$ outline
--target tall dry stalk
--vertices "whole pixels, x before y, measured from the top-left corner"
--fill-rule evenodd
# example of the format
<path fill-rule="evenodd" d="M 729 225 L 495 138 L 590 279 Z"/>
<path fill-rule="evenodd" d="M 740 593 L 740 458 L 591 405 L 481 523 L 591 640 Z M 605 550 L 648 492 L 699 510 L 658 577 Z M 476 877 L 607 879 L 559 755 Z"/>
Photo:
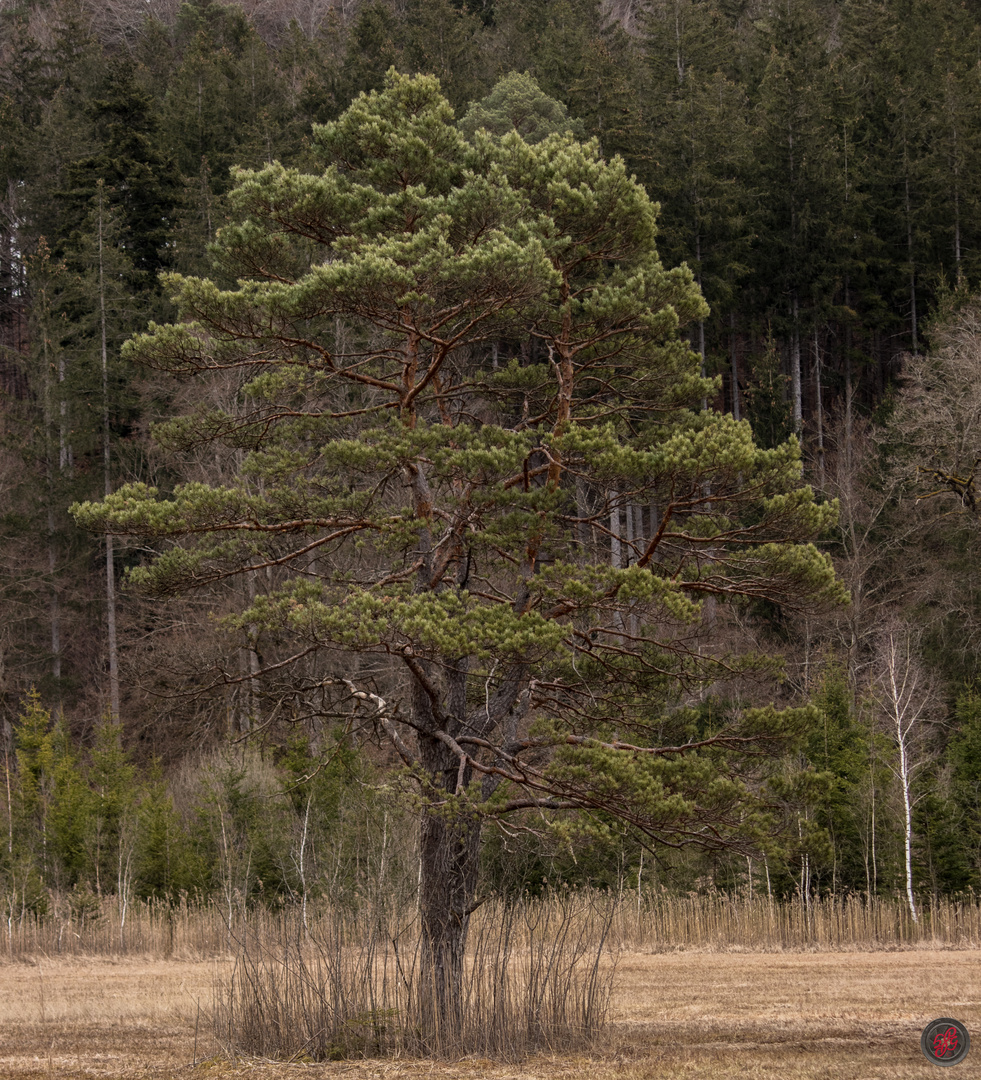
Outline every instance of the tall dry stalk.
<path fill-rule="evenodd" d="M 424 984 L 435 968 L 423 961 L 424 938 L 413 913 L 368 906 L 353 916 L 338 910 L 321 912 L 308 937 L 295 913 L 283 922 L 283 937 L 261 937 L 247 928 L 239 942 L 234 970 L 216 985 L 213 1019 L 216 1038 L 232 1053 L 279 1060 L 332 1060 L 340 1058 L 403 1054 L 443 1057 L 476 1054 L 512 1060 L 536 1051 L 585 1048 L 603 1025 L 614 973 L 609 932 L 617 908 L 596 894 L 572 894 L 558 898 L 485 903 L 471 925 L 459 1002 L 455 1003 L 452 1023 L 434 1023 L 433 989 Z"/>
<path fill-rule="evenodd" d="M 921 946 L 944 948 L 981 948 L 981 905 L 973 892 L 957 898 L 922 898 L 919 923 L 913 922 L 906 897 L 811 897 L 807 911 L 799 898 L 779 902 L 762 893 L 729 896 L 719 893 L 678 896 L 663 890 L 625 891 L 621 898 L 604 892 L 583 890 L 507 909 L 491 901 L 474 913 L 469 954 L 467 1005 L 474 996 L 492 991 L 499 997 L 512 993 L 516 971 L 525 973 L 531 985 L 549 987 L 538 995 L 560 992 L 540 973 L 556 966 L 582 974 L 589 962 L 598 963 L 601 942 L 610 950 L 662 951 L 692 949 L 762 951 L 887 949 Z M 6 961 L 103 956 L 193 960 L 236 956 L 244 940 L 251 947 L 277 942 L 281 951 L 302 934 L 302 910 L 236 909 L 229 924 L 224 904 L 130 900 L 126 916 L 125 937 L 121 937 L 122 912 L 115 896 L 93 897 L 81 905 L 73 896 L 49 895 L 46 914 L 31 910 L 8 882 L 2 896 Z M 366 915 L 375 908 L 347 909 L 342 913 L 309 902 L 307 920 L 314 952 L 304 953 L 304 962 L 342 942 L 345 949 L 370 936 L 375 952 L 388 950 L 390 978 L 412 982 L 419 962 L 414 908 L 408 899 L 402 922 L 389 915 L 370 923 Z M 494 983 L 494 958 L 520 957 L 508 981 Z M 586 950 L 574 966 L 575 949 Z M 485 958 L 475 968 L 473 957 Z"/>

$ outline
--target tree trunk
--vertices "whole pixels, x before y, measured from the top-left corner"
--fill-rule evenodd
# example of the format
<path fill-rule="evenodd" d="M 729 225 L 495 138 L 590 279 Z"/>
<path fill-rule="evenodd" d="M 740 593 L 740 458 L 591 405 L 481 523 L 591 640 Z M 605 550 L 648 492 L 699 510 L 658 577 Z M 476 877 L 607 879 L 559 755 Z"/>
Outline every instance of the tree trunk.
<path fill-rule="evenodd" d="M 731 393 L 732 415 L 736 421 L 741 420 L 738 364 L 737 357 L 735 313 L 730 313 L 730 335 Z"/>
<path fill-rule="evenodd" d="M 791 374 L 792 412 L 794 432 L 800 438 L 802 431 L 802 390 L 800 340 L 799 311 L 798 298 L 795 288 L 792 297 L 792 313 Z"/>
<path fill-rule="evenodd" d="M 61 653 L 61 621 L 59 592 L 57 580 L 56 526 L 54 510 L 55 492 L 55 468 L 52 441 L 52 414 L 53 389 L 51 377 L 51 364 L 48 352 L 49 332 L 46 320 L 41 330 L 42 346 L 42 367 L 44 383 L 44 419 L 47 483 L 47 550 L 50 581 L 49 610 L 52 674 L 57 690 L 59 701 L 61 697 L 60 682 L 62 674 Z M 44 304 L 46 314 L 47 304 L 46 298 Z"/>
<path fill-rule="evenodd" d="M 906 743 L 901 739 L 899 744 L 900 754 L 900 778 L 904 812 L 904 839 L 905 881 L 908 904 L 913 921 L 918 922 L 918 913 L 913 889 L 912 874 L 912 807 L 910 771 Z"/>
<path fill-rule="evenodd" d="M 585 565 L 590 552 L 591 542 L 591 527 L 587 523 L 586 519 L 590 516 L 585 482 L 577 476 L 576 483 L 577 517 L 577 539 L 580 546 L 580 560 Z"/>
<path fill-rule="evenodd" d="M 104 262 L 103 184 L 99 181 L 98 256 L 98 283 L 101 344 L 102 404 L 104 492 L 107 497 L 111 492 L 111 459 L 107 337 L 107 321 Z M 110 713 L 113 724 L 118 726 L 120 718 L 120 683 L 119 679 L 113 535 L 108 532 L 105 539 L 106 547 L 106 591 L 108 654 L 110 697 Z"/>
<path fill-rule="evenodd" d="M 906 222 L 908 267 L 909 272 L 910 315 L 911 351 L 915 356 L 918 352 L 918 326 L 916 284 L 916 269 L 914 255 L 914 241 L 912 223 L 912 202 L 910 186 L 910 167 L 906 137 L 904 131 L 903 146 L 904 172 L 904 205 Z"/>
<path fill-rule="evenodd" d="M 816 418 L 817 448 L 817 458 L 819 482 L 819 490 L 825 491 L 825 460 L 822 379 L 822 366 L 817 327 L 815 325 L 814 336 L 815 380 L 816 400 L 815 404 Z"/>
<path fill-rule="evenodd" d="M 617 502 L 618 496 L 616 491 L 610 490 L 608 497 L 610 508 L 609 512 L 611 565 L 616 568 L 622 568 L 620 510 Z"/>
<path fill-rule="evenodd" d="M 52 659 L 52 675 L 57 687 L 60 682 L 62 673 L 61 656 L 61 622 L 59 593 L 56 579 L 57 565 L 57 556 L 55 548 L 55 526 L 53 510 L 49 507 L 47 514 L 47 546 L 49 574 L 51 579 L 49 601 L 50 638 Z M 58 693 L 60 701 L 60 687 Z"/>
<path fill-rule="evenodd" d="M 852 367 L 851 360 L 852 332 L 850 319 L 846 319 L 844 330 L 844 339 L 843 351 L 845 387 L 844 434 L 845 466 L 849 476 L 852 475 L 853 391 Z M 844 281 L 844 297 L 846 309 L 851 303 L 849 278 L 846 273 Z"/>
<path fill-rule="evenodd" d="M 464 787 L 470 778 L 468 769 L 460 777 L 457 758 L 442 742 L 421 736 L 419 742 L 424 767 L 433 785 L 433 805 L 422 815 L 420 825 L 420 865 L 419 902 L 422 936 L 422 958 L 419 991 L 419 1018 L 426 1037 L 440 1042 L 460 1026 L 464 964 L 468 927 L 478 887 L 481 820 L 473 815 L 454 814 L 439 804 L 438 793 L 442 791 L 450 798 L 462 780 Z"/>

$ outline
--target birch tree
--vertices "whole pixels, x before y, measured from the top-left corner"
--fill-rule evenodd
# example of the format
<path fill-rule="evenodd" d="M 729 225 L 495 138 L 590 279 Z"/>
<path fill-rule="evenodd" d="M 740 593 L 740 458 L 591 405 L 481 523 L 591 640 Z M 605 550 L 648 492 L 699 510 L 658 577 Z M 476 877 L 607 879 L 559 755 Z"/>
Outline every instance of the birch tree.
<path fill-rule="evenodd" d="M 920 921 L 913 886 L 913 809 L 918 799 L 915 781 L 928 762 L 927 731 L 931 710 L 931 692 L 926 676 L 916 653 L 915 639 L 909 626 L 899 625 L 884 632 L 879 643 L 877 658 L 877 671 L 873 692 L 883 728 L 892 744 L 894 755 L 887 763 L 897 782 L 902 808 L 905 889 L 910 912 L 914 922 Z"/>

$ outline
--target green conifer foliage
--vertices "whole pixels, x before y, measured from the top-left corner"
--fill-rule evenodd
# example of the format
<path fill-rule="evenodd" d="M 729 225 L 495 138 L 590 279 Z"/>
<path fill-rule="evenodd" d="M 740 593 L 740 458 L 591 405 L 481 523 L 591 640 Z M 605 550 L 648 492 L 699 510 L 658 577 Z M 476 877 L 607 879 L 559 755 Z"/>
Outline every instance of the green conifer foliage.
<path fill-rule="evenodd" d="M 830 84 L 825 35 L 812 6 L 800 0 L 777 6 L 762 26 L 761 43 L 766 63 L 759 89 L 758 116 L 755 146 L 758 188 L 768 192 L 760 214 L 754 285 L 761 293 L 758 304 L 767 308 L 778 336 L 787 341 L 793 428 L 801 435 L 809 340 L 819 319 L 819 309 L 828 304 L 828 283 L 820 281 L 820 271 L 830 260 L 827 245 L 835 212 L 830 196 L 833 185 L 834 144 L 837 134 L 828 123 Z"/>
<path fill-rule="evenodd" d="M 710 388 L 678 328 L 707 314 L 688 269 L 665 270 L 655 250 L 655 208 L 620 160 L 604 161 L 597 146 L 557 133 L 532 146 L 518 135 L 462 137 L 435 79 L 389 73 L 384 91 L 359 97 L 338 121 L 315 130 L 324 170 L 310 174 L 279 166 L 239 174 L 229 201 L 238 223 L 224 228 L 214 249 L 218 265 L 240 282 L 228 290 L 205 279 L 168 277 L 184 322 L 152 328 L 127 347 L 131 360 L 204 381 L 236 372 L 241 390 L 233 409 L 203 411 L 159 425 L 155 437 L 179 453 L 207 444 L 241 452 L 239 477 L 225 488 L 186 482 L 167 497 L 137 483 L 75 511 L 85 526 L 141 535 L 161 544 L 161 555 L 132 575 L 133 583 L 164 596 L 246 575 L 254 598 L 228 625 L 300 656 L 321 653 L 316 683 L 335 694 L 334 710 L 364 712 L 411 771 L 421 795 L 422 925 L 430 951 L 426 979 L 444 1023 L 452 1009 L 477 879 L 481 820 L 527 809 L 603 809 L 666 844 L 744 845 L 776 826 L 760 769 L 741 777 L 734 751 L 779 740 L 811 714 L 751 709 L 716 728 L 673 708 L 686 684 L 766 664 L 696 637 L 718 626 L 725 602 L 795 604 L 842 598 L 830 564 L 809 542 L 836 514 L 801 487 L 797 444 L 760 450 L 746 425 L 696 408 Z M 494 366 L 491 345 L 519 341 L 521 355 Z M 374 678 L 352 676 L 351 654 L 370 657 Z"/>
<path fill-rule="evenodd" d="M 14 749 L 17 763 L 18 799 L 15 834 L 18 841 L 26 845 L 31 852 L 38 835 L 43 834 L 46 812 L 50 795 L 50 775 L 53 765 L 53 752 L 50 733 L 51 715 L 42 705 L 39 693 L 33 687 L 26 698 L 14 732 Z"/>
<path fill-rule="evenodd" d="M 548 135 L 567 132 L 580 137 L 585 133 L 581 122 L 570 118 L 566 107 L 543 92 L 534 78 L 528 73 L 513 72 L 501 78 L 490 93 L 480 101 L 473 102 L 458 123 L 460 130 L 470 138 L 479 128 L 501 137 L 515 130 L 530 146 L 539 143 Z"/>
<path fill-rule="evenodd" d="M 25 699 L 22 713 L 14 730 L 14 746 L 17 763 L 16 805 L 13 811 L 14 854 L 24 866 L 32 864 L 48 888 L 67 888 L 84 881 L 87 869 L 85 835 L 91 804 L 90 792 L 85 782 L 80 763 L 63 721 L 52 723 L 51 715 L 42 705 L 39 693 L 32 689 Z"/>
<path fill-rule="evenodd" d="M 125 231 L 127 254 L 138 276 L 133 283 L 148 291 L 156 286 L 156 274 L 168 264 L 166 248 L 174 218 L 177 199 L 177 180 L 173 166 L 160 154 L 157 116 L 151 96 L 138 85 L 132 65 L 118 60 L 108 65 L 85 108 L 96 150 L 76 156 L 66 163 L 61 200 L 67 235 L 81 224 L 100 181 L 104 185 L 114 209 L 118 211 Z"/>
<path fill-rule="evenodd" d="M 183 176 L 198 177 L 206 164 L 216 194 L 226 191 L 231 182 L 229 170 L 234 164 L 258 165 L 290 150 L 291 131 L 285 117 L 283 95 L 267 48 L 237 7 L 205 4 L 177 28 L 188 35 L 180 66 L 172 73 L 161 116 L 162 140 Z"/>
<path fill-rule="evenodd" d="M 80 761 L 63 719 L 59 719 L 49 734 L 50 756 L 49 773 L 44 779 L 49 786 L 50 798 L 43 826 L 47 861 L 46 885 L 60 890 L 87 883 L 92 864 L 86 849 L 86 833 L 94 808 L 92 793 L 85 780 Z"/>
<path fill-rule="evenodd" d="M 949 745 L 947 757 L 950 769 L 949 793 L 956 806 L 956 817 L 963 856 L 970 868 L 970 886 L 977 889 L 981 883 L 981 697 L 975 688 L 967 688 L 958 698 L 955 709 L 957 729 Z"/>
<path fill-rule="evenodd" d="M 176 807 L 158 767 L 154 767 L 141 782 L 141 795 L 136 813 L 136 845 L 133 861 L 134 892 L 141 897 L 172 900 L 182 895 L 198 899 L 208 894 L 209 870 L 201 850 Z"/>
<path fill-rule="evenodd" d="M 91 883 L 97 892 L 122 894 L 127 891 L 132 872 L 137 793 L 136 770 L 129 760 L 122 746 L 121 725 L 106 714 L 96 729 L 95 743 L 90 752 L 86 773 L 91 796 L 91 809 L 86 839 L 94 879 Z"/>
<path fill-rule="evenodd" d="M 347 46 L 342 66 L 339 99 L 348 101 L 361 92 L 380 89 L 383 85 L 386 70 L 400 63 L 402 54 L 400 29 L 390 5 L 381 0 L 373 0 L 360 8 L 347 38 Z"/>
<path fill-rule="evenodd" d="M 812 767 L 826 779 L 826 786 L 821 792 L 815 811 L 816 823 L 827 832 L 829 860 L 815 868 L 819 887 L 836 896 L 842 891 L 866 891 L 868 887 L 867 861 L 862 857 L 865 850 L 863 807 L 865 799 L 864 783 L 869 766 L 868 734 L 854 714 L 852 693 L 844 670 L 831 666 L 826 673 L 815 703 L 820 711 L 820 722 L 809 734 L 805 744 L 805 752 Z"/>
<path fill-rule="evenodd" d="M 461 5 L 450 0 L 406 0 L 404 19 L 404 63 L 409 71 L 426 73 L 438 77 L 445 96 L 457 107 L 479 94 L 485 84 L 479 78 L 484 64 L 478 38 L 482 23 Z"/>

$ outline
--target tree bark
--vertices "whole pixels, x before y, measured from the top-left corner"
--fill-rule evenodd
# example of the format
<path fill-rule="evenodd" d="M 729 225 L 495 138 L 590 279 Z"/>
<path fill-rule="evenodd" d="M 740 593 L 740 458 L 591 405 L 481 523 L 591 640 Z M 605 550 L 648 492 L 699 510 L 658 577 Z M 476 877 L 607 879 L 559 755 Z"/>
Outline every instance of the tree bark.
<path fill-rule="evenodd" d="M 477 816 L 456 813 L 441 803 L 440 793 L 450 797 L 471 779 L 469 769 L 460 770 L 458 759 L 446 745 L 435 738 L 421 735 L 419 739 L 420 759 L 432 786 L 431 805 L 421 817 L 419 902 L 422 936 L 422 958 L 419 991 L 420 1020 L 428 1036 L 439 1040 L 459 1026 L 467 935 L 478 886 L 481 822 Z"/>
<path fill-rule="evenodd" d="M 793 321 L 791 351 L 791 384 L 793 425 L 795 434 L 800 438 L 802 430 L 802 390 L 800 340 L 799 311 L 798 297 L 795 288 L 792 298 L 792 317 Z"/>
<path fill-rule="evenodd" d="M 822 366 L 817 327 L 815 325 L 814 336 L 815 379 L 816 400 L 815 404 L 816 418 L 817 448 L 817 457 L 819 481 L 819 490 L 824 491 L 826 482 L 825 470 L 824 428 L 822 382 Z"/>
<path fill-rule="evenodd" d="M 736 341 L 736 326 L 735 313 L 730 313 L 730 351 L 731 373 L 731 393 L 732 415 L 736 421 L 741 420 L 739 382 L 738 363 Z"/>

